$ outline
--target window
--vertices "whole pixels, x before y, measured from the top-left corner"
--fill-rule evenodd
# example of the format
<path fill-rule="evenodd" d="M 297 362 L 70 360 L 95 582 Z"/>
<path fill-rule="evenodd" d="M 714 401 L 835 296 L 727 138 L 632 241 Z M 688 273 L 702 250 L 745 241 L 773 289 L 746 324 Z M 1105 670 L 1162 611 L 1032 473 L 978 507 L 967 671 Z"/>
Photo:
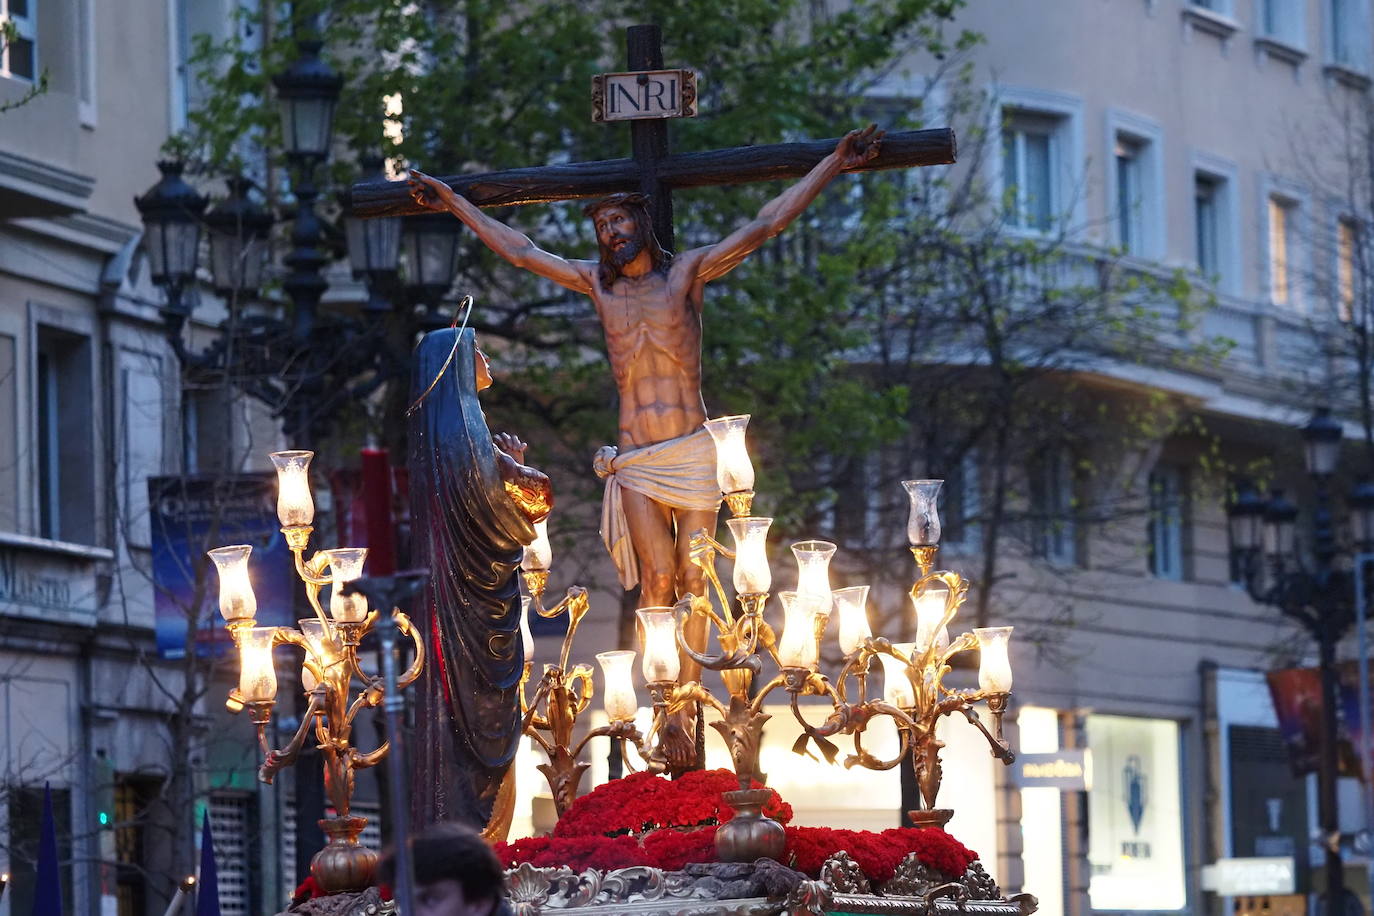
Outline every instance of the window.
<path fill-rule="evenodd" d="M 1260 36 L 1299 48 L 1305 44 L 1304 20 L 1305 12 L 1305 0 L 1258 0 L 1256 8 Z"/>
<path fill-rule="evenodd" d="M 1003 181 L 1009 224 L 1017 228 L 1039 231 L 1049 231 L 1055 215 L 1056 185 L 1056 154 L 1055 131 L 1060 118 L 1016 112 L 1005 114 L 1006 122 L 1003 127 Z"/>
<path fill-rule="evenodd" d="M 1293 272 L 1296 243 L 1295 235 L 1297 216 L 1297 204 L 1289 199 L 1271 195 L 1268 200 L 1268 259 L 1270 299 L 1273 304 L 1297 308 L 1300 304 Z"/>
<path fill-rule="evenodd" d="M 1358 228 L 1350 219 L 1340 219 L 1337 224 L 1336 302 L 1338 315 L 1342 321 L 1350 322 L 1354 320 L 1356 295 L 1359 236 Z"/>
<path fill-rule="evenodd" d="M 11 40 L 0 43 L 4 45 L 0 53 L 0 75 L 34 82 L 37 71 L 36 29 L 33 5 L 38 0 L 0 0 L 0 21 L 11 28 Z"/>
<path fill-rule="evenodd" d="M 1152 575 L 1160 579 L 1180 580 L 1184 579 L 1185 490 L 1182 473 L 1177 467 L 1160 466 L 1149 475 L 1148 488 L 1149 517 L 1148 524 L 1149 566 Z"/>
<path fill-rule="evenodd" d="M 1162 128 L 1153 120 L 1130 111 L 1109 108 L 1106 114 L 1106 143 L 1112 154 L 1107 170 L 1106 196 L 1113 243 L 1127 254 L 1147 258 L 1159 258 L 1165 255 L 1165 198 L 1162 168 Z"/>
<path fill-rule="evenodd" d="M 978 505 L 978 468 L 976 454 L 969 452 L 962 456 L 961 460 L 933 475 L 937 477 L 943 476 L 945 483 L 941 490 L 939 501 L 939 513 L 942 531 L 942 543 L 948 547 L 973 548 L 977 546 L 980 535 L 977 523 Z"/>
<path fill-rule="evenodd" d="M 86 544 L 95 544 L 95 508 L 94 471 L 96 464 L 91 433 L 93 422 L 89 339 L 82 335 L 39 325 L 35 355 L 35 441 L 34 455 L 37 505 L 36 528 L 40 537 Z"/>
<path fill-rule="evenodd" d="M 20 483 L 18 441 L 19 435 L 18 412 L 18 381 L 16 375 L 16 340 L 14 336 L 0 334 L 0 531 L 20 532 L 18 500 Z"/>
<path fill-rule="evenodd" d="M 1132 254 L 1141 254 L 1144 240 L 1143 211 L 1144 191 L 1144 144 L 1140 141 L 1118 136 L 1115 148 L 1116 198 L 1118 242 L 1123 251 Z"/>
<path fill-rule="evenodd" d="M 1057 450 L 1044 457 L 1032 470 L 1031 489 L 1031 545 L 1033 554 L 1060 565 L 1071 565 L 1077 562 L 1077 547 L 1074 515 L 1076 507 L 1074 472 L 1071 458 L 1065 451 Z"/>
<path fill-rule="evenodd" d="M 1220 179 L 1199 173 L 1195 177 L 1195 255 L 1199 270 L 1206 277 L 1218 277 L 1221 273 L 1221 254 L 1220 250 L 1221 222 Z"/>
<path fill-rule="evenodd" d="M 120 444 L 119 461 L 120 503 L 119 510 L 129 542 L 136 546 L 149 546 L 151 542 L 148 499 L 148 478 L 162 473 L 164 409 L 160 357 L 121 348 L 118 352 L 120 395 Z"/>
<path fill-rule="evenodd" d="M 1361 25 L 1363 0 L 1326 0 L 1326 15 L 1329 59 L 1333 63 L 1350 69 L 1362 71 L 1367 67 L 1366 43 L 1369 39 L 1369 33 Z"/>

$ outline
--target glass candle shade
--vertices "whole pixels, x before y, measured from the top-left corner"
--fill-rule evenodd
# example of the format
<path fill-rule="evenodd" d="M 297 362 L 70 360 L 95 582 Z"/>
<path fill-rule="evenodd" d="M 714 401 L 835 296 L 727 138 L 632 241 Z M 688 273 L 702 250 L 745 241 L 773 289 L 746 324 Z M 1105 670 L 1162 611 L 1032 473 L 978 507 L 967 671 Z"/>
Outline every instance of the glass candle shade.
<path fill-rule="evenodd" d="M 1012 671 L 1009 658 L 1009 639 L 1014 627 L 975 628 L 972 631 L 978 641 L 980 653 L 979 686 L 982 691 L 995 694 L 1006 694 L 1011 692 L 1013 681 Z"/>
<path fill-rule="evenodd" d="M 276 627 L 254 627 L 240 630 L 238 644 L 241 666 L 239 690 L 246 703 L 274 701 L 277 688 L 277 681 L 273 664 L 273 641 Z"/>
<path fill-rule="evenodd" d="M 838 636 L 840 648 L 845 655 L 853 654 L 872 635 L 866 608 L 869 585 L 859 585 L 836 590 L 832 592 L 835 607 L 838 612 Z"/>
<path fill-rule="evenodd" d="M 676 681 L 680 670 L 680 662 L 676 638 L 676 623 L 673 611 L 668 607 L 650 607 L 639 609 L 636 613 L 643 629 L 643 647 L 642 672 L 647 682 Z"/>
<path fill-rule="evenodd" d="M 737 415 L 708 420 L 703 424 L 712 437 L 716 447 L 717 457 L 717 480 L 722 494 L 753 490 L 755 475 L 746 447 L 745 434 L 750 415 Z"/>
<path fill-rule="evenodd" d="M 778 593 L 784 609 L 784 625 L 777 651 L 779 664 L 786 668 L 813 668 L 817 667 L 819 650 L 816 633 L 816 620 L 824 606 L 828 614 L 828 600 L 816 595 L 787 591 Z"/>
<path fill-rule="evenodd" d="M 521 596 L 520 638 L 524 660 L 527 662 L 532 660 L 534 651 L 534 642 L 529 623 L 529 611 L 532 599 L 527 596 Z"/>
<path fill-rule="evenodd" d="M 832 606 L 832 594 L 829 577 L 829 564 L 836 551 L 836 545 L 830 542 L 818 540 L 808 540 L 794 543 L 791 547 L 798 565 L 797 593 L 811 595 L 820 600 L 822 608 L 819 612 L 828 616 Z"/>
<path fill-rule="evenodd" d="M 938 544 L 941 536 L 941 528 L 937 507 L 938 495 L 944 481 L 936 479 L 902 481 L 902 485 L 906 490 L 910 499 L 910 510 L 907 528 L 908 539 L 911 546 L 930 546 Z"/>
<path fill-rule="evenodd" d="M 309 466 L 314 454 L 312 451 L 293 450 L 272 453 L 270 457 L 277 471 L 279 488 L 277 507 L 278 518 L 282 527 L 308 526 L 312 524 L 315 509 L 309 483 Z"/>
<path fill-rule="evenodd" d="M 547 519 L 533 523 L 536 535 L 534 541 L 525 547 L 521 562 L 521 569 L 528 572 L 545 571 L 549 570 L 551 566 L 552 550 L 547 531 Z"/>
<path fill-rule="evenodd" d="M 915 694 L 907 674 L 907 667 L 905 663 L 891 655 L 881 652 L 878 656 L 882 666 L 884 677 L 884 701 L 891 705 L 904 709 L 909 709 L 915 705 Z M 894 648 L 908 655 L 914 651 L 914 644 L 894 644 Z"/>
<path fill-rule="evenodd" d="M 736 556 L 733 572 L 733 584 L 737 594 L 766 594 L 771 589 L 771 573 L 766 552 L 766 537 L 773 518 L 762 517 L 740 517 L 728 519 L 726 523 L 734 537 Z"/>
<path fill-rule="evenodd" d="M 298 619 L 298 625 L 306 641 L 308 654 L 321 670 L 325 670 L 335 663 L 338 659 L 332 640 L 332 635 L 317 617 Z M 309 668 L 302 667 L 302 686 L 307 691 L 313 690 L 318 681 Z"/>
<path fill-rule="evenodd" d="M 596 659 L 601 666 L 605 683 L 603 698 L 604 709 L 611 721 L 624 721 L 634 719 L 637 707 L 637 700 L 632 680 L 632 667 L 636 652 L 629 650 L 615 650 L 596 654 Z"/>
<path fill-rule="evenodd" d="M 368 552 L 366 548 L 336 548 L 324 552 L 329 558 L 332 583 L 330 602 L 330 615 L 336 622 L 347 623 L 363 622 L 369 609 L 366 597 L 360 593 L 344 596 L 342 592 L 344 584 L 359 578 Z"/>
<path fill-rule="evenodd" d="M 930 648 L 933 642 L 938 651 L 948 646 L 948 628 L 941 625 L 945 612 L 949 591 L 943 587 L 930 587 L 911 599 L 915 609 L 917 627 L 916 650 L 921 653 Z"/>
<path fill-rule="evenodd" d="M 248 559 L 252 550 L 251 545 L 232 545 L 209 550 L 207 554 L 215 563 L 219 578 L 219 610 L 226 622 L 251 621 L 256 617 L 257 604 L 248 573 Z"/>

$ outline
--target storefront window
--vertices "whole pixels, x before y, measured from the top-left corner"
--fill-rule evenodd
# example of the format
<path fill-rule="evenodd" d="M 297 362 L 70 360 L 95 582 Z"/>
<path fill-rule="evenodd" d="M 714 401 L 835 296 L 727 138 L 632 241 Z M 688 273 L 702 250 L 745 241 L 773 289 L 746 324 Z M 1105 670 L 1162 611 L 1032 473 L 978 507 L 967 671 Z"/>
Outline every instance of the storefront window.
<path fill-rule="evenodd" d="M 1089 892 L 1094 911 L 1179 910 L 1186 905 L 1182 835 L 1179 726 L 1174 721 L 1095 715 L 1087 717 L 1087 739 L 1093 755 L 1093 783 L 1089 793 L 1090 861 L 1092 874 Z"/>

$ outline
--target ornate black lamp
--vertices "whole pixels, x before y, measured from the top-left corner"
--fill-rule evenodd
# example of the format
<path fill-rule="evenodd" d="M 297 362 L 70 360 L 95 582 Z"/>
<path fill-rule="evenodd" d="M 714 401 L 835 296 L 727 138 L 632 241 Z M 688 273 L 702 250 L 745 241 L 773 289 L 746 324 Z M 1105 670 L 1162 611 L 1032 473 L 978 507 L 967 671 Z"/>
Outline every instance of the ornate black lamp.
<path fill-rule="evenodd" d="M 1319 774 L 1319 807 L 1327 880 L 1328 913 L 1332 905 L 1344 907 L 1345 889 L 1337 802 L 1337 743 L 1338 677 L 1335 665 L 1335 648 L 1356 617 L 1354 576 L 1364 572 L 1361 563 L 1336 562 L 1342 553 L 1331 511 L 1330 483 L 1339 462 L 1342 428 L 1325 407 L 1317 409 L 1303 431 L 1307 470 L 1315 489 L 1310 560 L 1299 548 L 1296 522 L 1299 510 L 1276 489 L 1266 501 L 1250 485 L 1242 485 L 1227 511 L 1234 560 L 1242 573 L 1247 591 L 1257 602 L 1278 608 L 1282 614 L 1299 622 L 1317 642 L 1323 691 L 1322 741 Z M 1365 480 L 1356 486 L 1346 501 L 1351 515 L 1351 537 L 1345 553 L 1363 554 L 1374 548 L 1374 486 Z"/>
<path fill-rule="evenodd" d="M 252 297 L 262 287 L 270 249 L 270 233 L 275 220 L 270 212 L 250 197 L 252 181 L 237 175 L 227 180 L 229 195 L 206 214 L 204 220 L 209 231 L 211 277 L 215 291 L 231 303 Z"/>
<path fill-rule="evenodd" d="M 459 239 L 463 229 L 462 224 L 446 212 L 407 216 L 403 218 L 402 240 L 407 296 L 410 301 L 424 306 L 427 314 L 436 316 L 439 304 L 452 285 L 456 271 Z"/>
<path fill-rule="evenodd" d="M 343 220 L 349 259 L 353 277 L 366 283 L 370 295 L 364 310 L 375 314 L 389 309 L 389 301 L 386 293 L 395 288 L 400 253 L 402 220 L 398 217 L 367 219 L 347 215 Z M 365 173 L 365 181 L 386 181 L 382 158 L 374 155 L 364 157 L 361 163 Z"/>
<path fill-rule="evenodd" d="M 151 280 L 166 291 L 167 301 L 164 317 L 169 335 L 178 335 L 192 306 L 183 299 L 187 286 L 194 280 L 198 261 L 202 214 L 208 201 L 183 179 L 184 163 L 165 159 L 157 164 L 162 176 L 154 186 L 134 200 L 144 225 L 143 247 L 149 257 Z"/>
<path fill-rule="evenodd" d="M 298 56 L 288 69 L 272 78 L 278 96 L 284 146 L 288 157 L 302 164 L 314 164 L 328 157 L 331 145 L 333 116 L 344 81 L 319 55 L 323 43 L 316 37 L 297 40 Z"/>

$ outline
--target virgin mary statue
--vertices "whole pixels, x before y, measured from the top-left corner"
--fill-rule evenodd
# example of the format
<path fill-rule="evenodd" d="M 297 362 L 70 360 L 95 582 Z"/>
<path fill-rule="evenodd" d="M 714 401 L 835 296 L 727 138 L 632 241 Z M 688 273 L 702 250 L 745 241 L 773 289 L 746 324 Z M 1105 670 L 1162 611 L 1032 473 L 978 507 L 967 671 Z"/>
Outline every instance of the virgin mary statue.
<path fill-rule="evenodd" d="M 519 633 L 521 607 L 516 574 L 524 546 L 535 538 L 532 522 L 546 514 L 551 500 L 547 478 L 496 447 L 478 401 L 478 390 L 491 382 L 484 355 L 476 348 L 473 330 L 446 329 L 426 334 L 416 350 L 412 383 L 413 403 L 409 429 L 409 467 L 414 566 L 430 568 L 429 584 L 414 608 L 432 657 L 421 678 L 411 779 L 413 823 L 420 825 L 455 819 L 482 829 L 491 817 L 493 805 L 516 750 L 520 729 L 518 686 L 524 659 Z M 543 499 L 515 501 L 510 493 L 543 493 Z"/>

